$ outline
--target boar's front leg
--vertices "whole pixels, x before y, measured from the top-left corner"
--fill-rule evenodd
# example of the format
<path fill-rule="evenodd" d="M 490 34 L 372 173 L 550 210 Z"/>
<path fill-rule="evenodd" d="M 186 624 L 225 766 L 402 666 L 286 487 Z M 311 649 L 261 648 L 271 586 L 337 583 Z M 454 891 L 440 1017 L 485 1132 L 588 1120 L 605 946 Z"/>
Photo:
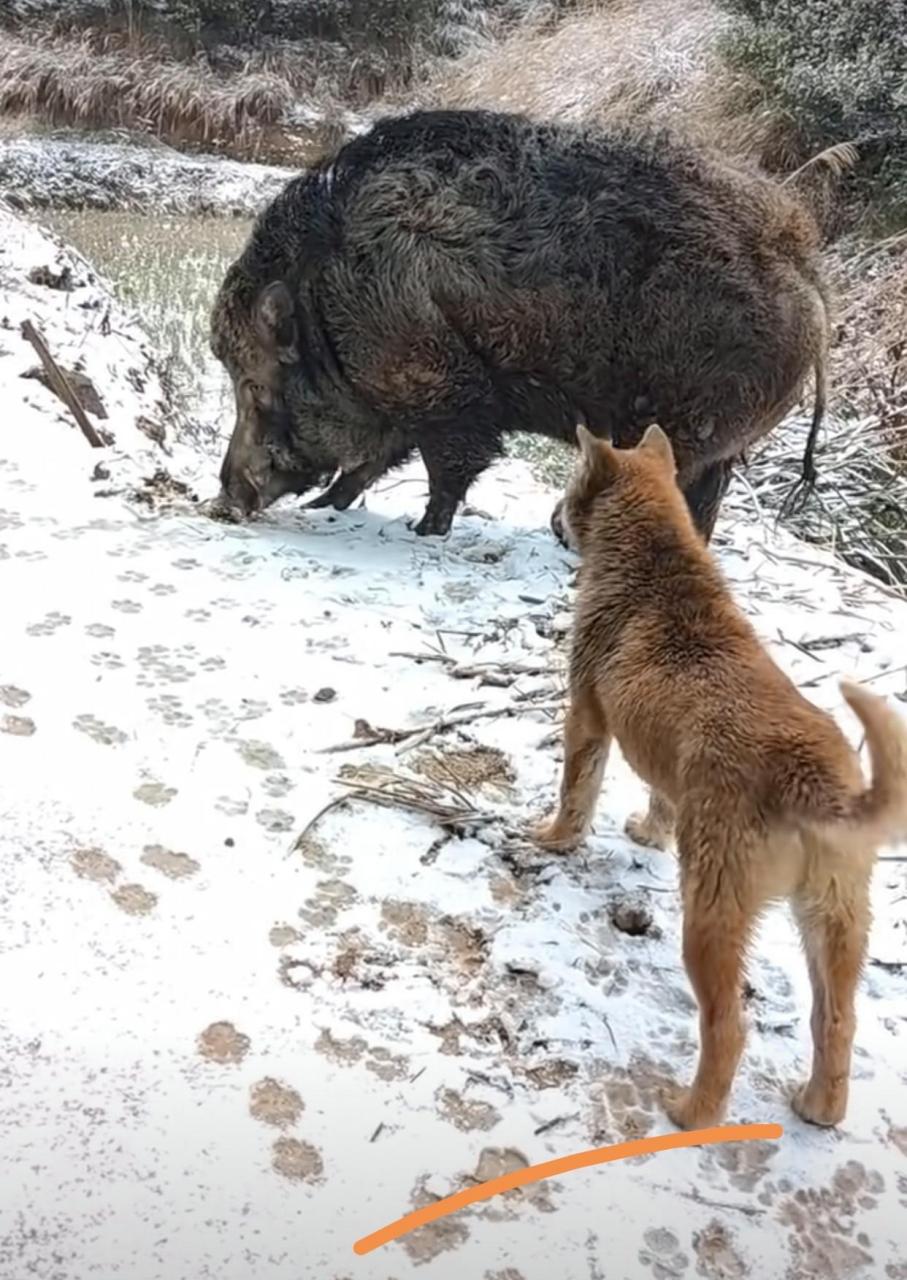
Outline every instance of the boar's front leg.
<path fill-rule="evenodd" d="M 418 536 L 444 536 L 449 532 L 456 510 L 474 481 L 502 451 L 502 439 L 500 429 L 490 417 L 478 415 L 465 426 L 458 420 L 425 426 L 416 439 L 428 473 L 429 483 L 429 499 L 423 518 L 414 528 Z"/>
<path fill-rule="evenodd" d="M 403 463 L 409 455 L 409 449 L 403 449 L 395 452 L 390 458 L 383 457 L 372 459 L 348 471 L 341 472 L 324 492 L 315 498 L 304 504 L 305 509 L 318 509 L 330 506 L 339 511 L 346 510 L 371 484 L 388 470 Z"/>
<path fill-rule="evenodd" d="M 326 490 L 315 498 L 303 504 L 305 509 L 321 509 L 329 506 L 339 511 L 346 510 L 376 477 L 368 472 L 372 469 L 366 464 L 348 472 L 341 472 Z"/>
<path fill-rule="evenodd" d="M 730 482 L 732 474 L 733 461 L 723 459 L 706 465 L 692 481 L 682 485 L 684 496 L 697 529 L 706 543 L 710 542 L 721 504 Z"/>

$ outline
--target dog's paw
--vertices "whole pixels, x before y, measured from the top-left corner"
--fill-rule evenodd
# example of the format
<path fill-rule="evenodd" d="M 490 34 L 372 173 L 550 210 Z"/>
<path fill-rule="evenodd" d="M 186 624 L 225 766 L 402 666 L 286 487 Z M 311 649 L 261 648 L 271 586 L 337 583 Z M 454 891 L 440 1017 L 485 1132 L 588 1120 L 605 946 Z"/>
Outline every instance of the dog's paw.
<path fill-rule="evenodd" d="M 649 822 L 647 813 L 638 812 L 630 815 L 625 824 L 624 829 L 626 835 L 636 843 L 646 847 L 650 847 L 665 851 L 669 848 L 671 838 L 669 833 L 655 826 Z"/>
<path fill-rule="evenodd" d="M 557 852 L 568 852 L 574 848 L 580 843 L 582 836 L 578 833 L 566 830 L 560 822 L 556 819 L 538 824 L 532 828 L 529 834 L 534 843 L 550 851 Z"/>
<path fill-rule="evenodd" d="M 698 1098 L 692 1089 L 677 1089 L 663 1095 L 663 1105 L 670 1120 L 681 1130 L 691 1130 L 711 1127 L 721 1123 L 723 1116 L 722 1109 L 714 1105 L 706 1099 Z"/>
<path fill-rule="evenodd" d="M 797 1090 L 791 1100 L 792 1109 L 804 1122 L 821 1127 L 834 1127 L 842 1122 L 846 1113 L 847 1097 L 839 1091 L 821 1090 L 808 1083 Z"/>

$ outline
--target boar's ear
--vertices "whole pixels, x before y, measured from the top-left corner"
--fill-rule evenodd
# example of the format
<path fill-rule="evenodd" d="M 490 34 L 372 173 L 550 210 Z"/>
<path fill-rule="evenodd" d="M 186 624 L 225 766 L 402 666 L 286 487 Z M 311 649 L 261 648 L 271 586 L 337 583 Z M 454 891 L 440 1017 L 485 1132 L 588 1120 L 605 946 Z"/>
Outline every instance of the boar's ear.
<path fill-rule="evenodd" d="M 640 443 L 639 448 L 657 457 L 673 473 L 675 469 L 675 461 L 671 442 L 662 428 L 657 424 L 652 424 L 647 429 Z"/>
<path fill-rule="evenodd" d="M 283 363 L 290 363 L 298 358 L 297 334 L 293 303 L 288 287 L 281 282 L 274 282 L 264 288 L 257 299 L 255 311 L 255 325 L 258 336 L 267 351 Z"/>

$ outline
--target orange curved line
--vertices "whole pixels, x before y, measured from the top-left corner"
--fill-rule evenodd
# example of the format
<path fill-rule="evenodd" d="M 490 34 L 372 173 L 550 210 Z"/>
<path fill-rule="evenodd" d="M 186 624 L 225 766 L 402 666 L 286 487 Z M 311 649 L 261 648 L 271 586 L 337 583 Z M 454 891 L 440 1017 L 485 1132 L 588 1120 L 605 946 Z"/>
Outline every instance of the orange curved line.
<path fill-rule="evenodd" d="M 658 1152 L 696 1146 L 762 1139 L 777 1140 L 783 1135 L 783 1127 L 777 1123 L 720 1126 L 655 1136 L 588 1150 L 548 1161 L 489 1180 L 451 1195 L 404 1216 L 357 1241 L 353 1246 L 354 1253 L 362 1256 L 421 1227 L 495 1195 L 575 1170 Z"/>

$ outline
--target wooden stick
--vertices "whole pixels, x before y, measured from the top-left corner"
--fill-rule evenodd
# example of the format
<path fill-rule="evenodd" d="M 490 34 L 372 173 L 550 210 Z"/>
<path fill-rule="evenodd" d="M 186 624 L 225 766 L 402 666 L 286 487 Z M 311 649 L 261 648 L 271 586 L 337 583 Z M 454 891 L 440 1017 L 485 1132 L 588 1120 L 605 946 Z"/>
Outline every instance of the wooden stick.
<path fill-rule="evenodd" d="M 30 320 L 25 320 L 21 327 L 22 336 L 32 345 L 40 359 L 52 388 L 69 409 L 86 439 L 93 448 L 104 448 L 106 444 L 88 418 L 71 387 L 65 375 L 51 354 L 45 342 Z"/>

